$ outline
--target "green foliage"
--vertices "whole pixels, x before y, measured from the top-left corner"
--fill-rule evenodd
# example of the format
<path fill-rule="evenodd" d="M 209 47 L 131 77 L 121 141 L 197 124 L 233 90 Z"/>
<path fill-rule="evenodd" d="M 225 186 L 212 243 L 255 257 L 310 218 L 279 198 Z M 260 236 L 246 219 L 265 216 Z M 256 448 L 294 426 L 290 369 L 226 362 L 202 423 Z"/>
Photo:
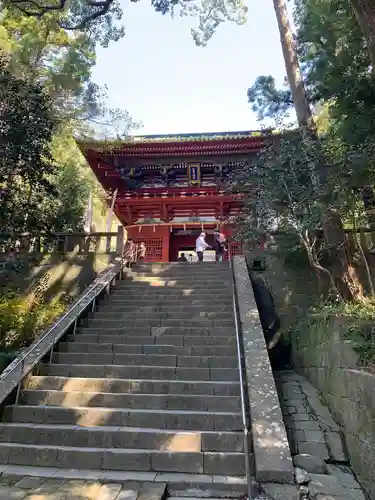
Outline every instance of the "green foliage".
<path fill-rule="evenodd" d="M 91 71 L 96 59 L 96 45 L 102 40 L 96 31 L 100 29 L 100 22 L 94 29 L 73 35 L 59 25 L 56 13 L 51 13 L 39 19 L 22 15 L 19 10 L 10 8 L 2 10 L 0 20 L 0 52 L 3 56 L 1 70 L 5 78 L 22 84 L 12 88 L 3 81 L 1 91 L 3 100 L 8 106 L 2 109 L 9 139 L 0 167 L 2 196 L 0 203 L 0 222 L 3 230 L 36 232 L 80 230 L 89 192 L 95 185 L 95 181 L 73 139 L 73 135 L 107 136 L 120 138 L 128 134 L 129 127 L 137 126 L 126 111 L 109 108 L 106 104 L 106 89 L 100 87 L 91 81 Z M 50 120 L 50 131 L 48 136 L 47 125 L 41 122 L 42 115 Z M 36 102 L 36 91 L 45 104 Z M 30 107 L 33 102 L 38 114 Z M 101 23 L 108 22 L 103 18 Z"/>
<path fill-rule="evenodd" d="M 138 125 L 133 122 L 128 112 L 118 109 L 112 109 L 106 106 L 107 94 L 107 88 L 96 85 L 90 78 L 91 71 L 96 61 L 96 43 L 100 43 L 100 37 L 92 34 L 90 30 L 72 35 L 58 25 L 53 17 L 45 16 L 40 19 L 23 17 L 19 12 L 12 10 L 3 10 L 1 17 L 1 22 L 4 32 L 4 39 L 0 41 L 0 52 L 7 53 L 10 63 L 10 69 L 13 74 L 21 74 L 32 81 L 40 82 L 53 100 L 55 112 L 75 133 L 119 137 L 127 134 L 129 128 Z"/>
<path fill-rule="evenodd" d="M 212 37 L 219 26 L 223 23 L 227 21 L 233 22 L 239 25 L 243 25 L 246 21 L 247 11 L 248 9 L 243 0 L 203 0 L 199 3 L 191 2 L 188 0 L 180 0 L 179 5 L 181 8 L 181 14 L 193 16 L 199 19 L 198 27 L 190 31 L 197 46 L 205 46 Z"/>
<path fill-rule="evenodd" d="M 295 132 L 287 132 L 275 143 L 270 143 L 253 164 L 235 180 L 234 189 L 248 193 L 252 188 L 256 193 L 255 208 L 253 197 L 249 198 L 242 217 L 248 220 L 254 216 L 254 207 L 259 223 L 258 229 L 262 229 L 266 232 L 284 231 L 293 234 L 298 237 L 308 231 L 318 228 L 324 206 L 323 201 L 326 193 L 317 174 L 322 163 L 322 143 L 317 139 L 305 137 L 302 141 L 300 134 Z M 248 226 L 245 219 L 243 225 L 243 237 Z M 253 236 L 252 232 L 249 237 Z"/>
<path fill-rule="evenodd" d="M 369 208 L 373 208 L 372 187 L 375 183 L 375 126 L 375 113 L 373 104 L 375 95 L 374 73 L 371 69 L 367 44 L 353 11 L 349 0 L 296 0 L 294 14 L 297 31 L 297 46 L 308 97 L 315 110 L 318 136 L 316 152 L 311 148 L 310 162 L 318 166 L 316 172 L 321 180 L 325 193 L 320 192 L 318 206 L 323 202 L 326 208 L 333 207 L 338 210 L 346 225 L 350 227 L 370 226 L 374 221 Z M 272 76 L 259 76 L 248 92 L 248 100 L 260 119 L 272 118 L 278 121 L 286 116 L 293 105 L 289 88 L 277 89 Z M 299 151 L 290 152 L 296 163 L 307 166 L 306 161 L 301 163 Z"/>
<path fill-rule="evenodd" d="M 15 15 L 22 16 L 26 19 L 38 22 L 40 19 L 66 31 L 74 30 L 77 34 L 84 33 L 95 43 L 97 43 L 106 48 L 111 41 L 117 41 L 125 35 L 123 26 L 118 24 L 122 17 L 122 10 L 117 0 L 111 0 L 100 2 L 97 7 L 93 2 L 88 2 L 84 0 L 69 0 L 56 4 L 45 2 L 40 2 L 25 0 L 5 0 L 3 7 L 7 8 Z"/>
<path fill-rule="evenodd" d="M 306 335 L 307 329 L 317 329 L 328 336 L 332 335 L 332 325 L 336 319 L 336 328 L 339 324 L 341 334 L 350 341 L 351 345 L 359 355 L 359 365 L 374 368 L 375 358 L 375 326 L 374 322 L 375 312 L 375 300 L 371 298 L 359 303 L 349 303 L 345 302 L 335 303 L 318 303 L 313 306 L 294 322 L 289 327 L 285 334 L 286 337 L 293 335 Z"/>
<path fill-rule="evenodd" d="M 265 118 L 272 117 L 277 121 L 278 117 L 283 118 L 293 106 L 293 102 L 290 90 L 288 88 L 282 89 L 277 89 L 274 78 L 270 75 L 268 76 L 259 76 L 251 87 L 247 91 L 248 102 L 252 105 L 252 111 L 257 114 L 258 120 L 264 120 Z"/>
<path fill-rule="evenodd" d="M 15 231 L 24 231 L 29 224 L 29 217 L 33 215 L 32 205 L 34 200 L 40 202 L 41 196 L 54 194 L 53 186 L 48 177 L 54 174 L 56 170 L 50 151 L 49 145 L 57 124 L 53 115 L 51 99 L 45 94 L 39 84 L 32 83 L 22 78 L 14 77 L 8 69 L 3 58 L 0 62 L 0 91 L 1 95 L 0 118 L 2 141 L 2 153 L 0 159 L 0 227 Z"/>
<path fill-rule="evenodd" d="M 21 297 L 15 294 L 10 293 L 0 295 L 0 348 L 14 348 L 23 347 L 28 345 L 35 339 L 36 335 L 46 328 L 59 316 L 63 313 L 66 307 L 66 303 L 62 300 L 58 298 L 54 298 L 46 304 L 29 297 Z"/>
<path fill-rule="evenodd" d="M 124 27 L 117 23 L 122 19 L 123 12 L 119 0 L 102 0 L 98 1 L 86 0 L 69 0 L 56 4 L 33 0 L 6 0 L 5 5 L 13 12 L 20 13 L 30 19 L 46 19 L 51 20 L 59 27 L 64 29 L 87 34 L 91 40 L 95 40 L 106 48 L 110 41 L 116 41 L 125 35 Z M 191 16 L 199 19 L 197 28 L 190 30 L 196 45 L 205 46 L 217 29 L 223 22 L 230 21 L 239 24 L 244 24 L 246 20 L 247 8 L 242 0 L 202 0 L 198 2 L 192 2 L 188 0 L 150 0 L 155 11 L 163 15 L 168 14 L 173 16 L 177 13 L 182 16 Z M 140 0 L 130 0 L 135 3 Z"/>
<path fill-rule="evenodd" d="M 319 132 L 325 135 L 327 144 L 331 140 L 331 145 L 327 147 L 334 153 L 336 165 L 342 164 L 335 175 L 343 177 L 345 184 L 352 176 L 351 188 L 355 190 L 366 184 L 371 184 L 375 181 L 373 154 L 375 138 L 375 113 L 373 104 L 375 97 L 375 87 L 374 74 L 371 70 L 367 44 L 356 18 L 349 0 L 297 0 L 294 15 L 297 32 L 297 44 L 300 61 L 310 103 L 315 108 Z M 276 89 L 274 79 L 270 76 L 259 76 L 248 92 L 249 101 L 260 119 L 271 118 L 278 120 L 290 110 L 293 106 L 288 89 Z"/>
<path fill-rule="evenodd" d="M 367 139 L 369 135 L 374 135 L 373 128 L 375 117 L 373 106 L 375 88 L 373 74 L 370 70 L 370 61 L 366 42 L 353 11 L 349 0 L 298 0 L 295 15 L 298 31 L 299 52 L 307 83 L 314 102 L 330 102 L 330 114 L 335 129 L 348 143 L 358 143 Z"/>

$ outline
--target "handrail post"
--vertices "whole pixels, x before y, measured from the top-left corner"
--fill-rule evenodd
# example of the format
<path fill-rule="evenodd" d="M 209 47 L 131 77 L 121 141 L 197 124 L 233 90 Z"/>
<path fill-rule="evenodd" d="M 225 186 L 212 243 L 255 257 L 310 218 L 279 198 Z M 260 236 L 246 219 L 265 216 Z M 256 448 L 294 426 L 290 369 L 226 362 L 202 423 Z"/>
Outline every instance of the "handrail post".
<path fill-rule="evenodd" d="M 74 322 L 73 329 L 73 335 L 76 335 L 76 331 L 78 318 L 76 318 Z"/>
<path fill-rule="evenodd" d="M 53 363 L 52 362 L 54 351 L 55 344 L 53 344 L 50 351 L 49 358 L 49 364 Z"/>
<path fill-rule="evenodd" d="M 116 244 L 116 254 L 117 256 L 121 256 L 123 254 L 124 244 L 124 228 L 121 224 L 121 226 L 118 226 Z"/>
<path fill-rule="evenodd" d="M 22 359 L 21 368 L 21 377 L 18 383 L 17 388 L 16 396 L 15 401 L 15 405 L 19 405 L 18 404 L 20 393 L 21 387 L 23 380 L 24 362 L 24 358 Z"/>

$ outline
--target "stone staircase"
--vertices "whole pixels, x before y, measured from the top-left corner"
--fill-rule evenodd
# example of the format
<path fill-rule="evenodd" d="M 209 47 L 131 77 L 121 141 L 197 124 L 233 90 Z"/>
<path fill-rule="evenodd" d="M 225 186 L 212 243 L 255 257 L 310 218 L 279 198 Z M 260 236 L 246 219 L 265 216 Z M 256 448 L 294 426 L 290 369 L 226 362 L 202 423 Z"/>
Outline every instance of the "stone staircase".
<path fill-rule="evenodd" d="M 113 293 L 99 304 L 97 310 L 77 328 L 77 332 L 58 344 L 51 363 L 40 364 L 34 374 L 28 378 L 20 396 L 19 404 L 6 406 L 0 426 L 0 465 L 46 467 L 61 470 L 95 470 L 104 478 L 167 482 L 172 496 L 185 496 L 186 488 L 207 486 L 213 493 L 204 496 L 242 496 L 246 491 L 244 445 L 242 427 L 240 389 L 232 299 L 232 282 L 231 271 L 227 263 L 179 264 L 142 264 L 130 271 L 126 279 L 117 283 Z"/>

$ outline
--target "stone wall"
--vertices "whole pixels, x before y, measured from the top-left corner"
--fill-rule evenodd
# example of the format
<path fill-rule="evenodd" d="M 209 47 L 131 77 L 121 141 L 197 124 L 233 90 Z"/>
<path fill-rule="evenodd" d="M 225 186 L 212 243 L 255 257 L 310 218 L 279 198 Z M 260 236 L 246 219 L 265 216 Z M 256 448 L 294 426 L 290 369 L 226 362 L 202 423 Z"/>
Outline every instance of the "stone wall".
<path fill-rule="evenodd" d="M 352 467 L 371 499 L 375 499 L 375 375 L 359 369 L 357 365 L 358 358 L 349 341 L 344 339 L 340 332 L 339 320 L 332 320 L 325 324 L 318 324 L 294 336 L 292 343 L 293 355 L 296 370 L 305 374 L 316 388 L 320 390 L 322 397 L 322 402 L 328 405 L 332 413 L 342 427 L 344 433 Z"/>
<path fill-rule="evenodd" d="M 73 299 L 82 293 L 94 280 L 115 258 L 115 253 L 109 254 L 94 254 L 96 253 L 84 254 L 69 253 L 61 255 L 49 255 L 38 267 L 34 268 L 30 276 L 31 280 L 28 290 L 32 290 L 36 279 L 43 283 L 43 295 L 45 300 L 58 295 L 65 296 L 69 296 Z"/>
<path fill-rule="evenodd" d="M 25 296 L 35 293 L 35 289 L 37 288 L 41 297 L 45 300 L 58 296 L 69 296 L 73 299 L 80 294 L 97 276 L 101 272 L 112 262 L 115 257 L 115 253 L 105 254 L 93 253 L 81 254 L 72 252 L 63 254 L 57 253 L 47 254 L 38 259 L 28 258 L 19 259 L 21 264 L 18 272 L 12 274 L 12 286 Z"/>

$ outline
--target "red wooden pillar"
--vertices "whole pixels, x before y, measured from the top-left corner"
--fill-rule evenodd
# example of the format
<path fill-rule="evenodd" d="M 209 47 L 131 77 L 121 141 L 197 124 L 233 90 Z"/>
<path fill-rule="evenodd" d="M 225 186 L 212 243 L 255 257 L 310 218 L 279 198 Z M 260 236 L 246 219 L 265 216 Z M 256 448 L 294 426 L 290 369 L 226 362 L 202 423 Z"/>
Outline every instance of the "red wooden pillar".
<path fill-rule="evenodd" d="M 169 262 L 170 258 L 169 259 L 170 251 L 170 239 L 171 233 L 169 230 L 169 228 L 167 228 L 167 230 L 166 234 L 163 235 L 163 242 L 162 257 L 162 261 L 165 262 Z"/>

